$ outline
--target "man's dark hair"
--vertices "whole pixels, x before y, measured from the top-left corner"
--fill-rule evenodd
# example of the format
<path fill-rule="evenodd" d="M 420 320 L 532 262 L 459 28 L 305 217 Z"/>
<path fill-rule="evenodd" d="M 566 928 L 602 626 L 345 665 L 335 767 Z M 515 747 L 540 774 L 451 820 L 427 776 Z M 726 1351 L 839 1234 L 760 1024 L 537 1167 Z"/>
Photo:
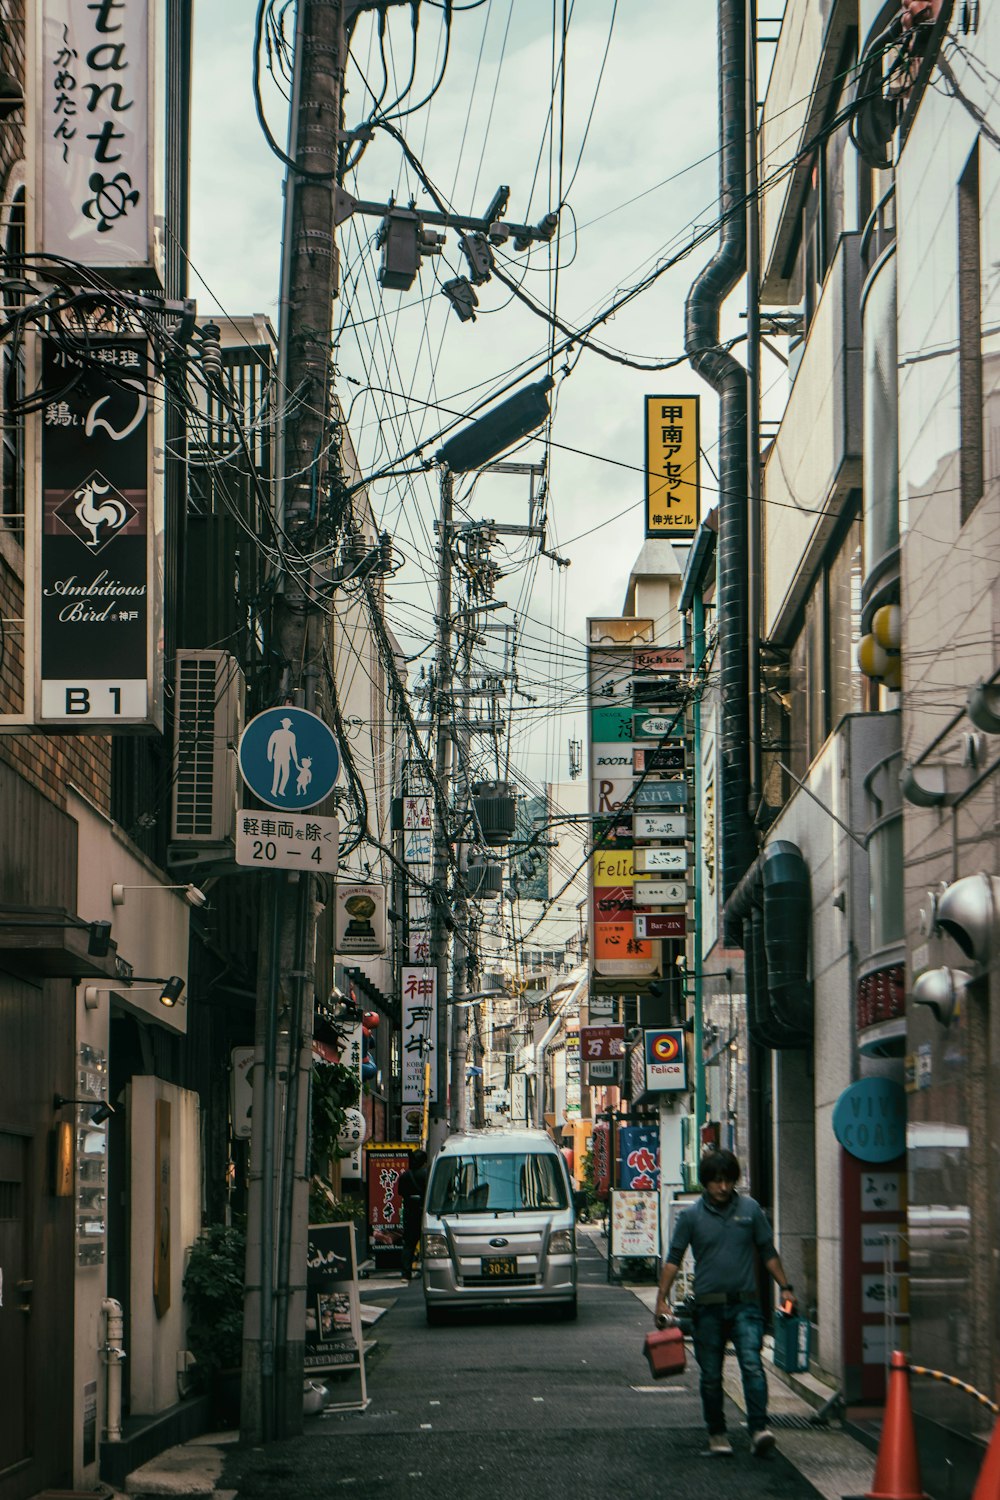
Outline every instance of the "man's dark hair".
<path fill-rule="evenodd" d="M 698 1174 L 700 1183 L 704 1186 L 713 1181 L 720 1180 L 735 1182 L 739 1179 L 741 1172 L 739 1161 L 733 1153 L 726 1149 L 714 1149 L 707 1152 L 701 1157 Z"/>
<path fill-rule="evenodd" d="M 410 1167 L 418 1169 L 426 1165 L 428 1159 L 426 1151 L 419 1149 L 412 1153 L 409 1164 Z"/>

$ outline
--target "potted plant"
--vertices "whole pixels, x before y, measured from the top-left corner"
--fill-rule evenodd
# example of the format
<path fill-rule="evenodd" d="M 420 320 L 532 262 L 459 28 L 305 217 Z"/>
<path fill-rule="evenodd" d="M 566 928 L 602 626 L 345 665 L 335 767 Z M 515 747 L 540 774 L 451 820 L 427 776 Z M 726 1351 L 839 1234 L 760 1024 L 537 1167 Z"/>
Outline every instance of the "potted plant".
<path fill-rule="evenodd" d="M 188 1343 L 206 1388 L 211 1392 L 217 1420 L 229 1426 L 238 1425 L 240 1374 L 242 1355 L 246 1236 L 242 1226 L 213 1225 L 206 1228 L 190 1248 L 183 1280 L 184 1296 L 189 1312 Z"/>

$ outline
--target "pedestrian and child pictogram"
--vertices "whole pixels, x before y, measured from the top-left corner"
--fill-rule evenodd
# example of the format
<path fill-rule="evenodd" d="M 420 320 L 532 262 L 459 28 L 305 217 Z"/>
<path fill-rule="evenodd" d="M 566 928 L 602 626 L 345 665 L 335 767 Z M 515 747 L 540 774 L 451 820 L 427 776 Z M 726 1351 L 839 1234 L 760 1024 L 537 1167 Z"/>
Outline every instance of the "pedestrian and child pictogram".
<path fill-rule="evenodd" d="M 239 764 L 243 780 L 257 798 L 269 806 L 288 810 L 309 808 L 324 800 L 332 790 L 339 776 L 340 754 L 336 739 L 326 722 L 310 711 L 283 705 L 258 714 L 246 727 L 239 743 Z"/>

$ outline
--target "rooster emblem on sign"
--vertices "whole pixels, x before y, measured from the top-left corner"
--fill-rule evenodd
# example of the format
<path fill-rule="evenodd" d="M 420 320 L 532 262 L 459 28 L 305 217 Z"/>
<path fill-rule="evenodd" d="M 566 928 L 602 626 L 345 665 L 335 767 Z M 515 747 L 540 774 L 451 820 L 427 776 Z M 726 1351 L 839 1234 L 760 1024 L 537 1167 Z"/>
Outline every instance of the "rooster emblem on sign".
<path fill-rule="evenodd" d="M 90 540 L 84 544 L 96 551 L 107 538 L 100 535 L 102 526 L 108 528 L 112 533 L 124 526 L 128 518 L 127 511 L 121 500 L 113 497 L 104 498 L 111 488 L 109 484 L 90 479 L 74 492 L 73 498 L 75 502 L 74 512 L 80 524 L 90 535 Z"/>

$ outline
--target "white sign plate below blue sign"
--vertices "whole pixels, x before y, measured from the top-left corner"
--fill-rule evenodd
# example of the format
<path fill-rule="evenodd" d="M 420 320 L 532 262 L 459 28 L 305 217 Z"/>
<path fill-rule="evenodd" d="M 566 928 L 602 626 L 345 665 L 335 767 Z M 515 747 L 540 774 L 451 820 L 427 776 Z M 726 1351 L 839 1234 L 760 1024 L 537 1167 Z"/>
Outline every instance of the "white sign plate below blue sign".
<path fill-rule="evenodd" d="M 283 706 L 266 710 L 250 721 L 240 739 L 238 756 L 241 775 L 251 792 L 268 806 L 288 811 L 305 810 L 323 801 L 331 792 L 338 778 L 340 767 L 340 751 L 331 729 L 319 716 L 301 708 Z"/>

